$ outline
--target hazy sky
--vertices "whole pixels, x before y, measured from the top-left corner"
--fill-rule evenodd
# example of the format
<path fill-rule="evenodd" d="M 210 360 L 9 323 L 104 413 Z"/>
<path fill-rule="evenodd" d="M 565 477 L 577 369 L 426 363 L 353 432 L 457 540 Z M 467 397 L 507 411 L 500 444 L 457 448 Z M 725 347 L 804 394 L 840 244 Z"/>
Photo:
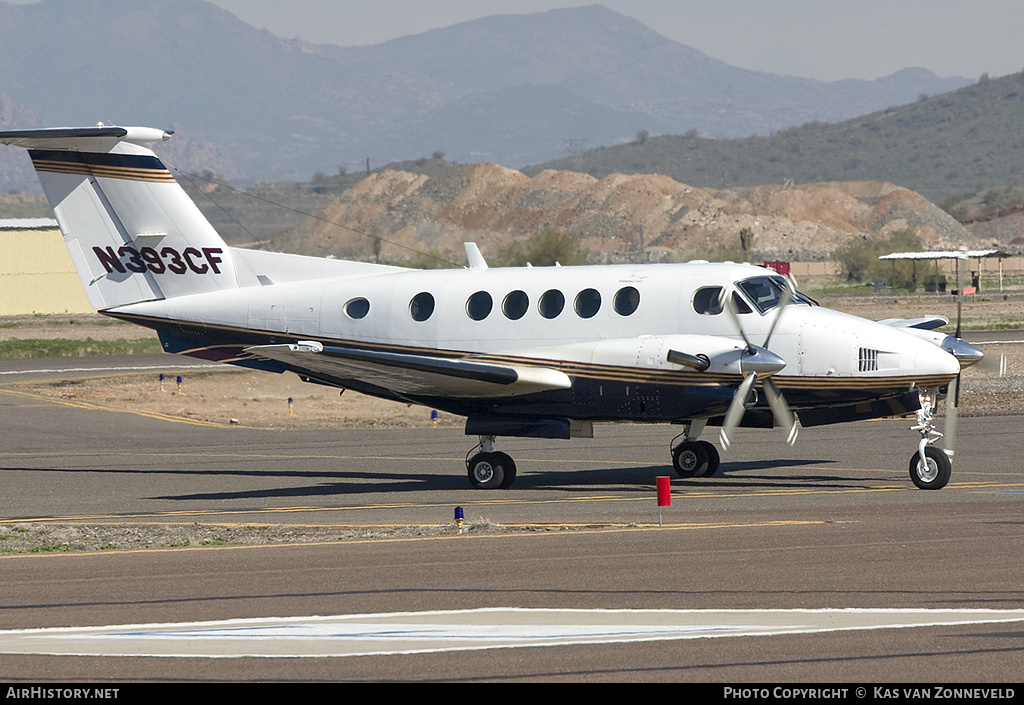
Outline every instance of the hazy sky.
<path fill-rule="evenodd" d="M 996 77 L 1024 70 L 1024 3 L 1019 0 L 602 0 L 599 4 L 636 19 L 669 38 L 737 67 L 788 75 L 832 80 L 844 78 L 876 79 L 907 67 L 924 67 L 941 76 L 979 77 L 984 72 Z M 528 13 L 596 3 L 590 0 L 211 0 L 251 25 L 285 38 L 299 37 L 312 42 L 345 45 L 372 44 L 494 14 Z M 39 0 L 7 0 L 23 4 Z"/>
<path fill-rule="evenodd" d="M 665 36 L 735 66 L 774 73 L 823 79 L 856 78 L 874 79 L 911 66 L 924 67 L 940 75 L 976 78 L 986 72 L 995 77 L 1024 70 L 1024 3 L 1019 0 L 603 0 L 602 5 L 639 20 Z M 252 25 L 286 38 L 299 37 L 314 42 L 344 45 L 371 44 L 493 14 L 524 13 L 593 3 L 573 0 L 287 0 L 211 0 Z"/>

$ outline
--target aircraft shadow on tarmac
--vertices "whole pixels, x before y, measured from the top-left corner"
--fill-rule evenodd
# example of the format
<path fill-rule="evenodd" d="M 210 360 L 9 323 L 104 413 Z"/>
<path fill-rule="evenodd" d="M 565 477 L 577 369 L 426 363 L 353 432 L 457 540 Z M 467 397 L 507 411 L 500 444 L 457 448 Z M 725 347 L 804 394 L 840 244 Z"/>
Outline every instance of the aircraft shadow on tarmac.
<path fill-rule="evenodd" d="M 164 471 L 157 470 L 81 468 L 2 468 L 0 472 L 99 474 L 159 475 L 192 476 L 199 478 L 240 476 L 252 478 L 251 489 L 151 495 L 146 499 L 177 501 L 217 501 L 247 499 L 326 497 L 330 496 L 435 491 L 470 491 L 464 474 L 411 473 L 391 470 L 379 471 L 309 470 L 179 469 Z M 551 463 L 537 463 L 538 470 L 527 469 L 518 476 L 513 492 L 549 490 L 586 494 L 599 490 L 639 491 L 648 492 L 654 487 L 656 476 L 670 476 L 675 488 L 700 489 L 712 492 L 716 489 L 830 489 L 863 487 L 863 479 L 843 474 L 763 474 L 759 471 L 785 470 L 808 466 L 818 469 L 836 461 L 816 459 L 787 459 L 723 463 L 716 477 L 687 479 L 678 478 L 669 466 L 658 465 L 592 469 L 544 470 Z M 315 480 L 313 484 L 280 486 L 281 482 L 301 478 Z M 126 483 L 125 491 L 130 493 L 131 483 Z"/>
<path fill-rule="evenodd" d="M 257 489 L 232 492 L 219 492 L 161 496 L 152 499 L 189 501 L 284 497 L 305 497 L 434 491 L 473 491 L 467 485 L 464 475 L 427 475 L 396 472 L 350 472 L 342 471 L 315 473 L 304 472 L 292 473 L 288 471 L 270 474 L 283 477 L 314 476 L 334 480 L 314 485 Z M 671 474 L 671 467 L 655 466 L 558 471 L 527 471 L 517 477 L 514 491 L 558 490 L 565 492 L 591 494 L 597 489 L 637 490 L 647 492 L 654 488 L 656 476 Z M 732 489 L 752 488 L 757 489 L 831 489 L 862 486 L 852 478 L 827 475 L 774 476 L 759 475 L 734 477 L 720 486 Z M 743 462 L 722 466 L 717 478 L 684 480 L 673 475 L 674 486 L 705 488 L 713 492 L 716 482 L 728 479 L 730 474 L 756 470 L 768 470 L 803 465 L 816 466 L 836 461 L 806 460 Z M 253 473 L 264 476 L 268 473 Z"/>
<path fill-rule="evenodd" d="M 756 471 L 769 471 L 809 466 L 819 469 L 824 465 L 833 464 L 835 460 L 807 459 L 788 459 L 723 463 L 714 478 L 679 478 L 671 467 L 658 465 L 642 467 L 612 468 L 584 470 L 528 472 L 517 477 L 515 489 L 558 489 L 569 491 L 590 492 L 596 487 L 640 487 L 646 490 L 654 485 L 656 476 L 670 476 L 674 488 L 703 489 L 713 492 L 716 487 L 735 489 L 772 489 L 779 488 L 800 489 L 831 489 L 863 486 L 863 481 L 857 478 L 835 474 L 747 474 Z"/>

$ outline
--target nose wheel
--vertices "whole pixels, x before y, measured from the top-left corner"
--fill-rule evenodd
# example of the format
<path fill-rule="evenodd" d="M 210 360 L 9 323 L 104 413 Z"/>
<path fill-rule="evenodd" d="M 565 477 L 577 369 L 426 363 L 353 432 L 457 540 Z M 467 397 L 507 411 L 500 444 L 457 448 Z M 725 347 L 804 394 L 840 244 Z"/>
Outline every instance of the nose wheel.
<path fill-rule="evenodd" d="M 951 473 L 951 461 L 944 451 L 933 446 L 926 446 L 923 459 L 920 452 L 916 452 L 911 458 L 909 470 L 912 481 L 919 489 L 940 489 L 948 483 Z"/>

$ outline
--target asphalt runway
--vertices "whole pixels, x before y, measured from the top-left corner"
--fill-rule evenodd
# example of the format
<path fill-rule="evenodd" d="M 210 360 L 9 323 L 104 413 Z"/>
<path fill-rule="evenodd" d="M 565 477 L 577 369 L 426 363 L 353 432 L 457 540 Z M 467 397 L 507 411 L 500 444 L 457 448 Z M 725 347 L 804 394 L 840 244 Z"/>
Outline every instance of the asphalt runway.
<path fill-rule="evenodd" d="M 27 521 L 151 523 L 179 522 L 350 525 L 450 523 L 455 506 L 463 506 L 468 520 L 536 527 L 532 532 L 283 545 L 0 555 L 5 584 L 0 602 L 0 651 L 14 651 L 12 629 L 118 626 L 105 643 L 116 653 L 153 654 L 122 625 L 184 625 L 189 636 L 172 656 L 0 654 L 0 671 L 6 681 L 111 680 L 275 681 L 340 680 L 807 682 L 1019 682 L 1024 645 L 1024 503 L 1019 417 L 962 418 L 952 482 L 940 492 L 915 490 L 906 469 L 917 442 L 907 420 L 869 422 L 803 430 L 795 447 L 785 445 L 781 432 L 741 430 L 716 479 L 673 480 L 672 506 L 657 508 L 654 478 L 670 474 L 669 445 L 678 428 L 628 425 L 599 426 L 590 440 L 499 439 L 499 448 L 516 458 L 520 474 L 511 490 L 486 492 L 469 489 L 462 460 L 474 441 L 455 430 L 356 430 L 281 432 L 179 423 L 127 413 L 78 408 L 0 390 L 0 522 L 14 526 Z M 234 649 L 256 630 L 250 619 L 315 617 L 337 616 L 346 626 L 305 626 L 336 644 L 354 635 L 352 620 L 377 623 L 347 655 L 297 654 L 212 658 L 204 646 L 213 622 Z M 433 648 L 382 645 L 380 625 L 396 619 L 407 632 L 412 621 L 439 630 L 459 622 L 458 645 Z M 264 644 L 306 643 L 298 632 L 259 631 Z M 609 639 L 606 618 L 622 613 L 629 626 L 629 638 Z M 507 643 L 467 641 L 496 629 L 519 640 Z M 517 623 L 515 633 L 485 621 L 496 615 Z"/>

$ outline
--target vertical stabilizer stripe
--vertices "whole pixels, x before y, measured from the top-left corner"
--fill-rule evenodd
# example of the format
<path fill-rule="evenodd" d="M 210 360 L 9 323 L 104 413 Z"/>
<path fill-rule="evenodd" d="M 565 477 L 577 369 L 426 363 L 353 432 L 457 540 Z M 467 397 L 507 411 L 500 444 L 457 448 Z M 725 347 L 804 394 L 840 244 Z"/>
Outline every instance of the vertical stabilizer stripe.
<path fill-rule="evenodd" d="M 174 178 L 158 158 L 151 155 L 134 155 L 47 150 L 28 150 L 36 171 L 70 174 L 77 174 L 101 178 L 108 178 L 139 181 L 174 183 Z"/>

